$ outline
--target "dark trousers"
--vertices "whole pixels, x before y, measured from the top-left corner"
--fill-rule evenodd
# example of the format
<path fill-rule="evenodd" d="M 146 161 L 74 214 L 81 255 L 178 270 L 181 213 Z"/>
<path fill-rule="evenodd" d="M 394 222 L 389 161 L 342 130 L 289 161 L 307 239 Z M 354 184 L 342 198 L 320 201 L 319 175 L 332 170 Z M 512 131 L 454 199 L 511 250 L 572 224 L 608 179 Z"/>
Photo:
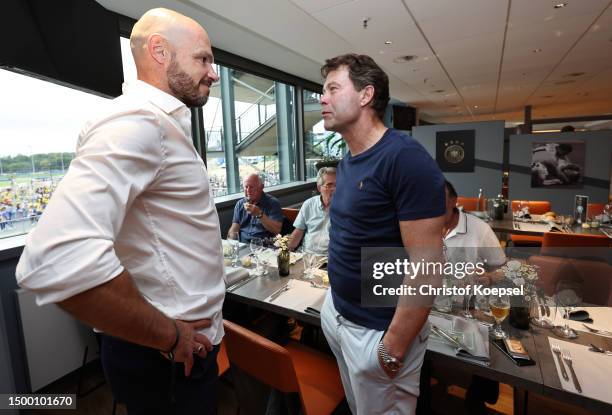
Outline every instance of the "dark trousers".
<path fill-rule="evenodd" d="M 216 391 L 218 376 L 218 368 L 216 360 L 218 349 L 218 345 L 203 359 L 194 355 L 194 365 L 189 377 L 184 377 L 184 366 L 181 362 L 174 365 L 174 382 L 172 378 L 172 363 L 161 355 L 159 351 L 131 343 L 106 335 L 102 335 L 101 359 L 106 378 L 110 385 L 115 401 L 126 405 L 129 415 L 154 414 L 173 415 L 191 414 L 216 415 Z"/>

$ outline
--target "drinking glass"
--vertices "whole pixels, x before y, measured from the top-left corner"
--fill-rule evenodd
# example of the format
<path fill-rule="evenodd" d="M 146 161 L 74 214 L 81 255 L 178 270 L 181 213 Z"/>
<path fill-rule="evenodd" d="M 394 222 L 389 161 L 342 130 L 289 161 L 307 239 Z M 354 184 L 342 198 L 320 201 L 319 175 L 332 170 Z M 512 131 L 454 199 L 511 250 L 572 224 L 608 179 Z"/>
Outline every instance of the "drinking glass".
<path fill-rule="evenodd" d="M 469 319 L 473 319 L 474 317 L 470 310 L 470 302 L 472 295 L 473 294 L 467 294 L 463 296 L 463 309 L 460 315 L 464 317 Z M 472 279 L 471 277 L 467 276 L 463 278 L 463 284 L 466 289 L 471 288 L 469 289 L 473 288 Z"/>
<path fill-rule="evenodd" d="M 489 298 L 489 304 L 491 312 L 495 320 L 496 324 L 494 329 L 491 334 L 495 338 L 500 339 L 507 338 L 507 334 L 503 330 L 500 325 L 509 314 L 510 308 L 510 297 L 507 295 L 491 295 Z"/>
<path fill-rule="evenodd" d="M 582 302 L 582 286 L 578 281 L 568 280 L 562 280 L 557 284 L 557 288 L 555 296 L 557 307 L 563 307 L 564 311 L 564 316 L 565 322 L 564 326 L 557 326 L 553 328 L 553 333 L 559 337 L 571 339 L 578 337 L 578 335 L 576 331 L 569 327 L 567 320 L 569 320 L 569 314 L 574 307 L 579 306 Z"/>
<path fill-rule="evenodd" d="M 550 329 L 555 326 L 552 322 L 547 316 L 546 310 L 549 310 L 545 295 L 541 292 L 537 292 L 532 298 L 533 298 L 530 304 L 530 311 L 532 316 L 530 320 L 532 324 L 538 327 Z"/>
<path fill-rule="evenodd" d="M 313 270 L 317 257 L 316 253 L 311 251 L 307 249 L 303 249 L 302 252 L 303 256 L 304 270 L 304 278 L 309 280 L 314 278 L 313 274 Z"/>
<path fill-rule="evenodd" d="M 227 240 L 230 245 L 231 249 L 231 258 L 232 262 L 231 263 L 232 267 L 236 267 L 238 265 L 239 255 L 239 232 L 229 231 L 227 236 Z"/>
<path fill-rule="evenodd" d="M 260 256 L 264 249 L 263 242 L 262 238 L 255 237 L 250 240 L 249 247 L 255 259 L 256 263 L 255 275 L 259 276 L 264 275 L 263 268 L 261 265 Z"/>

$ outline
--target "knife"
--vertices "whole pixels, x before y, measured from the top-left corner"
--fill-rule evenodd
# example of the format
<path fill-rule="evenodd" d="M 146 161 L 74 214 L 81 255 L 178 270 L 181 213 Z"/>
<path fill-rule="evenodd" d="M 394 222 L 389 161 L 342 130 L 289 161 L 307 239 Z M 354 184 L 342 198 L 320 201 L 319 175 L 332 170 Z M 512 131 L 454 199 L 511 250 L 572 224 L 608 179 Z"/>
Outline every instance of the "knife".
<path fill-rule="evenodd" d="M 287 284 L 285 284 L 280 288 L 271 294 L 269 298 L 268 302 L 271 302 L 278 298 L 282 293 L 290 289 L 287 282 Z"/>

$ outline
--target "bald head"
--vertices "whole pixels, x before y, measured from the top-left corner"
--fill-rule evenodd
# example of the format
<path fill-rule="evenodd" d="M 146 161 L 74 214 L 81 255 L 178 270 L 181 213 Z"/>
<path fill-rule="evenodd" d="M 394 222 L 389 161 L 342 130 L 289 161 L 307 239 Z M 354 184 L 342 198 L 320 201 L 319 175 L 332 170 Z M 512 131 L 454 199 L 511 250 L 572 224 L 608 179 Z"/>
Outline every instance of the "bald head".
<path fill-rule="evenodd" d="M 210 87 L 218 78 L 212 66 L 213 62 L 212 48 L 208 35 L 202 26 L 193 19 L 171 10 L 162 8 L 148 10 L 134 26 L 130 38 L 130 44 L 137 70 L 138 78 L 176 97 L 189 106 L 200 106 L 205 103 L 210 91 Z"/>
<path fill-rule="evenodd" d="M 260 178 L 257 174 L 250 174 L 243 180 L 243 184 L 245 195 L 252 203 L 257 203 L 260 199 L 263 193 L 264 185 Z"/>

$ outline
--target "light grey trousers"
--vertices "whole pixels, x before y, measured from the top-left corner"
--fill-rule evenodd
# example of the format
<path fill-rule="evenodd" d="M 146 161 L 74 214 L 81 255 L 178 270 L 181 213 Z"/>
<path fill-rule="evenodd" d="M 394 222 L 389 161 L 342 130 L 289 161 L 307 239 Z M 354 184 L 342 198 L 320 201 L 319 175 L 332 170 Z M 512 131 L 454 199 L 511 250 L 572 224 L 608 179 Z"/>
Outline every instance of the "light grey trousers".
<path fill-rule="evenodd" d="M 328 343 L 337 360 L 345 393 L 351 412 L 355 415 L 397 414 L 406 415 L 415 413 L 419 387 L 420 373 L 426 348 L 430 324 L 426 323 L 406 354 L 403 367 L 394 379 L 390 379 L 379 364 L 377 350 L 377 346 L 384 332 L 363 327 L 344 318 L 335 309 L 330 291 L 328 292 L 321 312 L 322 328 Z"/>

